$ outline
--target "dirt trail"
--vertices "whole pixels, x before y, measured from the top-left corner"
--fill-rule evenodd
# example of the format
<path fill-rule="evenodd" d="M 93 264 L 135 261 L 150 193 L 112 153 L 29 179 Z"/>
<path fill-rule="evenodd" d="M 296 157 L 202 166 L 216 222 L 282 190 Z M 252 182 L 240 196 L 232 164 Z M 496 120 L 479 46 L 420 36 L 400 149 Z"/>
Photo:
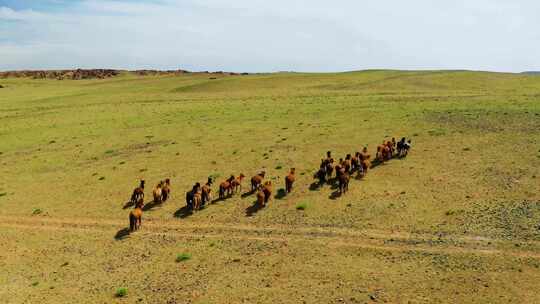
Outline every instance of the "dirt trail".
<path fill-rule="evenodd" d="M 199 239 L 222 239 L 288 242 L 311 242 L 330 247 L 355 247 L 374 250 L 408 252 L 419 252 L 439 254 L 458 254 L 499 255 L 528 258 L 540 259 L 540 242 L 532 241 L 520 242 L 520 247 L 515 247 L 515 242 L 476 236 L 438 236 L 423 234 L 376 230 L 363 230 L 327 227 L 313 227 L 267 226 L 261 227 L 253 225 L 232 224 L 228 225 L 221 224 L 193 223 L 176 220 L 145 220 L 142 229 L 132 236 L 166 236 L 178 238 Z M 116 237 L 120 239 L 128 235 L 125 221 L 106 219 L 76 218 L 56 218 L 37 216 L 20 217 L 16 216 L 0 216 L 0 227 L 24 230 L 43 230 L 110 234 L 111 238 Z"/>

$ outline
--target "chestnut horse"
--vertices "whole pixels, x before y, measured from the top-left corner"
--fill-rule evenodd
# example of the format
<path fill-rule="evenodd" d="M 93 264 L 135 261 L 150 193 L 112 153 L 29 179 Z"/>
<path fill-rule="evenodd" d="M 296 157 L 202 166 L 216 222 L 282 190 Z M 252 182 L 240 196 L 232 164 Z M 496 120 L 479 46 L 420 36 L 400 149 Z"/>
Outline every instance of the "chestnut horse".
<path fill-rule="evenodd" d="M 285 184 L 286 192 L 289 193 L 291 192 L 293 187 L 293 183 L 295 182 L 295 168 L 291 168 L 290 171 L 290 173 L 286 176 L 285 180 Z"/>
<path fill-rule="evenodd" d="M 139 200 L 136 205 L 135 209 L 130 212 L 129 216 L 130 228 L 130 232 L 133 232 L 141 227 L 142 223 L 142 216 L 144 204 L 142 199 L 139 199 Z"/>
<path fill-rule="evenodd" d="M 263 171 L 258 174 L 252 177 L 251 180 L 251 190 L 252 192 L 256 191 L 258 187 L 262 182 L 264 179 L 265 175 L 265 171 Z"/>
<path fill-rule="evenodd" d="M 210 202 L 212 198 L 212 196 L 211 191 L 212 191 L 211 187 L 213 182 L 211 178 L 209 177 L 206 184 L 202 186 L 202 202 L 203 206 L 206 202 Z"/>
<path fill-rule="evenodd" d="M 242 182 L 245 177 L 245 176 L 242 172 L 239 176 L 234 179 L 231 183 L 231 188 L 233 189 L 234 193 L 241 192 L 242 190 Z"/>
<path fill-rule="evenodd" d="M 162 186 L 163 182 L 161 181 L 160 181 L 153 190 L 153 192 L 154 202 L 159 203 L 163 202 L 162 201 Z"/>
<path fill-rule="evenodd" d="M 232 187 L 232 183 L 235 179 L 235 178 L 232 174 L 228 179 L 220 184 L 219 189 L 219 199 L 224 199 L 225 197 L 225 195 L 230 196 L 232 193 L 233 188 Z"/>
<path fill-rule="evenodd" d="M 170 196 L 170 180 L 171 179 L 167 178 L 162 186 L 162 201 L 165 202 Z"/>

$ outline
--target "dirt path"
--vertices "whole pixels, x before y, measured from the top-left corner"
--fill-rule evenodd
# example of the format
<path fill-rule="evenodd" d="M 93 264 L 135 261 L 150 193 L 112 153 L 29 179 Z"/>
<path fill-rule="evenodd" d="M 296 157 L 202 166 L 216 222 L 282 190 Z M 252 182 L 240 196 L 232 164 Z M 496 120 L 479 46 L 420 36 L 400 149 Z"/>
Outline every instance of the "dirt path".
<path fill-rule="evenodd" d="M 457 254 L 498 255 L 518 257 L 540 259 L 540 242 L 532 241 L 520 242 L 520 247 L 516 247 L 514 242 L 477 236 L 441 236 L 391 231 L 347 229 L 343 228 L 323 227 L 260 226 L 236 224 L 232 225 L 181 222 L 177 220 L 145 220 L 141 230 L 131 237 L 166 236 L 177 238 L 200 239 L 222 239 L 288 242 L 311 242 L 319 245 L 333 247 L 355 247 L 374 250 L 408 252 L 419 252 L 441 254 Z M 122 239 L 129 236 L 126 226 L 126 221 L 106 219 L 76 218 L 55 218 L 39 216 L 20 217 L 16 216 L 0 216 L 0 227 L 24 230 L 42 230 L 109 234 L 111 238 Z"/>

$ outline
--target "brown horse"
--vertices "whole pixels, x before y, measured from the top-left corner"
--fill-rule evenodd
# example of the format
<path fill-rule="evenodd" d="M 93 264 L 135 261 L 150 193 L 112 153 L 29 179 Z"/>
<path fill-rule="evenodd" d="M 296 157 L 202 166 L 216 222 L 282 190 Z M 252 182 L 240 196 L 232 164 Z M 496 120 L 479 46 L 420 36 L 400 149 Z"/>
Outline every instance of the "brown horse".
<path fill-rule="evenodd" d="M 286 176 L 285 180 L 285 184 L 286 192 L 289 193 L 292 191 L 293 185 L 295 181 L 295 168 L 291 168 L 290 171 L 290 173 Z"/>
<path fill-rule="evenodd" d="M 140 181 L 140 186 L 134 189 L 131 197 L 130 202 L 133 204 L 135 204 L 141 199 L 145 200 L 144 199 L 144 191 L 145 181 L 143 180 Z"/>
<path fill-rule="evenodd" d="M 387 150 L 387 158 L 388 160 L 392 158 L 394 154 L 394 148 L 395 138 L 394 140 L 394 144 L 392 141 L 388 141 L 386 142 Z"/>
<path fill-rule="evenodd" d="M 330 157 L 329 157 L 325 160 L 325 164 L 326 178 L 328 179 L 332 178 L 333 173 L 334 169 L 334 159 Z"/>
<path fill-rule="evenodd" d="M 361 163 L 363 171 L 363 175 L 367 174 L 369 168 L 371 168 L 371 156 L 368 152 L 367 147 L 364 147 L 362 151 L 359 156 L 360 158 Z"/>
<path fill-rule="evenodd" d="M 209 177 L 206 184 L 202 186 L 202 190 L 201 188 L 202 194 L 202 204 L 206 203 L 211 201 L 212 197 L 211 191 L 212 191 L 211 187 L 213 182 L 211 178 Z"/>
<path fill-rule="evenodd" d="M 130 232 L 133 232 L 141 227 L 142 223 L 142 216 L 144 204 L 142 199 L 140 199 L 137 203 L 135 209 L 130 212 L 129 216 L 130 228 Z"/>
<path fill-rule="evenodd" d="M 153 190 L 153 192 L 154 202 L 158 203 L 162 203 L 162 187 L 163 181 L 160 181 Z"/>
<path fill-rule="evenodd" d="M 232 190 L 233 190 L 232 186 L 232 182 L 236 179 L 235 178 L 232 174 L 228 179 L 220 184 L 219 189 L 219 199 L 224 199 L 226 195 L 229 196 L 232 194 Z"/>
<path fill-rule="evenodd" d="M 234 193 L 241 192 L 242 190 L 242 182 L 245 177 L 245 176 L 242 172 L 239 176 L 234 179 L 231 183 L 231 188 L 233 189 Z"/>
<path fill-rule="evenodd" d="M 263 207 L 265 205 L 264 200 L 265 202 L 265 196 L 262 185 L 259 185 L 258 188 L 258 190 L 256 194 L 257 199 L 257 203 L 259 207 Z"/>
<path fill-rule="evenodd" d="M 356 152 L 354 156 L 352 156 L 351 161 L 351 171 L 353 172 L 359 170 L 360 170 L 361 166 L 360 156 L 360 152 Z"/>
<path fill-rule="evenodd" d="M 340 170 L 336 172 L 339 184 L 339 189 L 340 195 L 342 195 L 346 192 L 348 191 L 348 187 L 350 179 L 350 175 L 349 174 L 345 169 L 344 167 L 338 169 Z"/>
<path fill-rule="evenodd" d="M 168 178 L 166 178 L 164 183 L 162 186 L 162 201 L 165 202 L 170 196 L 170 179 Z"/>
<path fill-rule="evenodd" d="M 202 189 L 199 187 L 195 193 L 193 195 L 193 200 L 194 210 L 198 210 L 201 208 L 202 200 Z"/>
<path fill-rule="evenodd" d="M 267 202 L 268 203 L 271 197 L 272 193 L 272 183 L 271 181 L 267 181 L 264 183 L 263 190 L 262 188 L 264 195 L 264 200 L 265 206 Z"/>
<path fill-rule="evenodd" d="M 347 154 L 345 159 L 342 163 L 342 165 L 347 173 L 350 173 L 351 171 L 352 165 L 351 158 L 351 154 Z"/>
<path fill-rule="evenodd" d="M 258 174 L 252 177 L 251 180 L 251 191 L 256 191 L 258 187 L 262 182 L 264 179 L 265 175 L 265 171 L 263 171 Z"/>

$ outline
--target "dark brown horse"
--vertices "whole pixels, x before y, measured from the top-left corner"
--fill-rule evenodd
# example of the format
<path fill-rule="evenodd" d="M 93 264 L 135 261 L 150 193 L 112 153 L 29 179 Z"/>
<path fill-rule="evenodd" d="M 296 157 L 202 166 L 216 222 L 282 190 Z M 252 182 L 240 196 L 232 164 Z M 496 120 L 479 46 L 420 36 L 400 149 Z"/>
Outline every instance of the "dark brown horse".
<path fill-rule="evenodd" d="M 145 200 L 144 199 L 144 191 L 145 181 L 143 180 L 140 181 L 140 186 L 134 189 L 131 197 L 130 202 L 133 204 L 135 204 L 141 199 Z"/>

